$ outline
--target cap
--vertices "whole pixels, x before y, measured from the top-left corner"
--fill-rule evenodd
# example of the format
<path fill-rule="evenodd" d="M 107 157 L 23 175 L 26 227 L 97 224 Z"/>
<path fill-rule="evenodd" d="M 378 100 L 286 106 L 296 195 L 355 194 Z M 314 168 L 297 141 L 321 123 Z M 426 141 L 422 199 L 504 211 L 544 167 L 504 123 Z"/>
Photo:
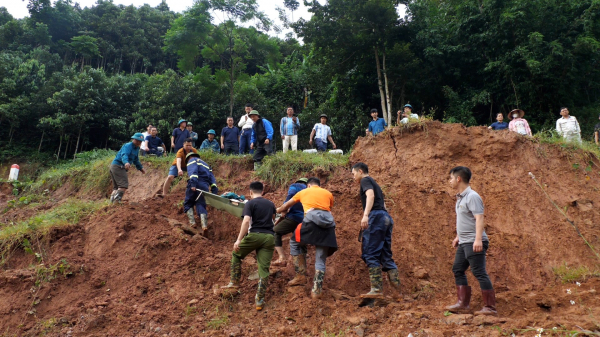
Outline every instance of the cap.
<path fill-rule="evenodd" d="M 216 135 L 215 131 L 212 129 L 211 129 L 206 133 L 209 134 Z"/>
<path fill-rule="evenodd" d="M 255 110 L 253 110 L 248 114 L 251 115 L 256 115 L 260 116 L 259 112 Z"/>
<path fill-rule="evenodd" d="M 320 117 L 321 119 L 323 117 L 328 119 L 328 116 L 325 114 L 321 114 Z"/>
<path fill-rule="evenodd" d="M 136 133 L 130 138 L 132 139 L 140 141 L 144 141 L 144 137 L 142 133 Z"/>
<path fill-rule="evenodd" d="M 192 126 L 194 125 L 190 122 L 187 122 L 187 126 Z"/>
<path fill-rule="evenodd" d="M 413 109 L 412 105 L 410 104 L 406 104 L 404 107 L 406 108 L 407 107 L 411 109 Z"/>
<path fill-rule="evenodd" d="M 187 122 L 185 119 L 181 119 L 180 121 L 179 119 L 178 125 L 179 125 L 184 122 L 188 123 Z"/>

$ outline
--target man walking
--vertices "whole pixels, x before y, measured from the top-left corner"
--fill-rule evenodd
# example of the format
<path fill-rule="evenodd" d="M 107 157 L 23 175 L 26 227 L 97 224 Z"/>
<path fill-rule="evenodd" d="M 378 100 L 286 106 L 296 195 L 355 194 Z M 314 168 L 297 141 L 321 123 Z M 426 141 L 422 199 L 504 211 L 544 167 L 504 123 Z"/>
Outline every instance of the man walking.
<path fill-rule="evenodd" d="M 251 142 L 252 128 L 254 121 L 250 118 L 249 114 L 253 109 L 253 105 L 249 103 L 245 105 L 245 115 L 241 117 L 237 127 L 241 128 L 239 153 L 242 154 L 248 153 L 252 154 L 255 152 L 250 148 Z"/>
<path fill-rule="evenodd" d="M 306 259 L 307 249 L 306 245 L 314 245 L 316 250 L 315 257 L 315 273 L 311 295 L 312 299 L 319 299 L 322 295 L 322 287 L 326 269 L 326 259 L 337 251 L 337 243 L 335 229 L 335 222 L 331 212 L 334 200 L 333 195 L 328 191 L 320 187 L 320 180 L 314 176 L 308 179 L 307 188 L 295 194 L 292 198 L 277 209 L 277 212 L 284 214 L 295 204 L 299 202 L 302 203 L 305 212 L 303 222 L 296 230 L 290 241 L 290 253 L 294 257 L 294 261 L 299 264 L 295 266 L 296 276 L 287 284 L 290 286 L 298 286 L 306 284 Z"/>
<path fill-rule="evenodd" d="M 298 131 L 300 127 L 300 123 L 298 118 L 294 114 L 294 110 L 292 106 L 288 106 L 286 112 L 287 116 L 282 118 L 280 124 L 280 130 L 281 138 L 283 142 L 283 153 L 287 152 L 290 145 L 291 144 L 292 151 L 297 151 Z"/>
<path fill-rule="evenodd" d="M 272 146 L 273 130 L 271 122 L 261 117 L 257 110 L 253 110 L 248 114 L 254 123 L 252 127 L 251 141 L 250 148 L 255 150 L 254 155 L 254 170 L 258 169 L 262 163 L 264 157 L 272 153 Z"/>
<path fill-rule="evenodd" d="M 290 208 L 286 215 L 281 217 L 279 221 L 275 225 L 274 229 L 275 235 L 275 249 L 278 254 L 278 260 L 273 263 L 273 265 L 278 266 L 285 265 L 286 263 L 285 254 L 282 245 L 282 236 L 289 234 L 294 232 L 299 224 L 303 221 L 304 213 L 303 205 L 301 203 L 297 203 Z M 308 178 L 300 178 L 293 184 L 289 188 L 285 202 L 289 201 L 290 199 L 300 191 L 306 189 Z M 294 266 L 298 265 L 298 261 L 294 260 Z M 296 255 L 294 259 L 299 258 Z"/>
<path fill-rule="evenodd" d="M 230 275 L 230 283 L 226 286 L 221 288 L 235 290 L 239 288 L 241 277 L 241 262 L 251 252 L 256 251 L 256 258 L 258 265 L 259 280 L 257 292 L 255 296 L 255 304 L 256 310 L 263 310 L 265 303 L 265 297 L 270 273 L 269 270 L 275 244 L 274 242 L 273 221 L 275 217 L 275 205 L 270 201 L 262 197 L 264 187 L 261 182 L 255 181 L 250 184 L 250 193 L 252 199 L 245 204 L 243 215 L 243 220 L 238 237 L 233 247 Z"/>
<path fill-rule="evenodd" d="M 192 145 L 195 149 L 196 145 L 196 141 L 198 141 L 199 135 L 198 137 L 198 133 L 192 131 L 193 127 L 193 125 L 190 121 L 189 123 L 188 121 L 186 129 L 188 130 L 189 134 L 189 136 L 192 140 Z"/>
<path fill-rule="evenodd" d="M 322 114 L 320 117 L 320 123 L 315 124 L 311 133 L 309 143 L 312 147 L 313 143 L 313 137 L 315 142 L 315 146 L 317 147 L 317 151 L 322 152 L 327 151 L 327 145 L 328 139 L 332 143 L 333 149 L 336 149 L 336 145 L 332 139 L 332 135 L 331 128 L 327 124 L 328 118 L 326 114 Z"/>
<path fill-rule="evenodd" d="M 187 124 L 187 120 L 181 119 L 178 124 L 178 128 L 174 128 L 171 139 L 171 147 L 174 152 L 177 153 L 183 146 L 184 141 L 190 137 L 189 131 L 186 128 Z"/>
<path fill-rule="evenodd" d="M 209 165 L 202 161 L 198 153 L 191 152 L 186 155 L 186 163 L 189 180 L 186 189 L 184 204 L 184 212 L 187 214 L 190 225 L 195 228 L 196 222 L 194 216 L 194 206 L 201 220 L 202 235 L 206 237 L 207 225 L 207 214 L 205 197 L 201 195 L 201 191 L 210 191 L 214 194 L 218 194 L 218 189 L 215 178 Z"/>
<path fill-rule="evenodd" d="M 132 163 L 140 171 L 145 175 L 146 172 L 139 160 L 140 147 L 143 140 L 143 136 L 142 133 L 136 133 L 131 137 L 132 141 L 124 144 L 117 154 L 110 167 L 110 174 L 113 185 L 113 191 L 110 198 L 111 203 L 120 202 L 125 192 L 128 188 L 128 177 L 127 172 L 130 168 Z"/>
<path fill-rule="evenodd" d="M 151 127 L 150 135 L 146 136 L 144 142 L 146 150 L 143 150 L 142 154 L 143 153 L 156 155 L 158 157 L 162 157 L 164 150 L 166 146 L 162 140 L 157 136 L 157 131 L 156 127 Z"/>
<path fill-rule="evenodd" d="M 469 184 L 472 175 L 470 169 L 461 165 L 450 170 L 450 178 L 449 183 L 452 189 L 458 191 L 455 209 L 457 217 L 457 235 L 452 243 L 453 248 L 457 248 L 452 269 L 457 289 L 458 302 L 445 308 L 454 313 L 468 311 L 471 297 L 471 288 L 464 272 L 470 267 L 473 274 L 479 282 L 482 293 L 484 307 L 479 311 L 475 312 L 475 315 L 497 315 L 494 289 L 486 270 L 486 252 L 489 245 L 489 241 L 484 229 L 484 207 L 483 202 L 479 194 L 472 190 Z"/>
<path fill-rule="evenodd" d="M 391 285 L 399 292 L 400 288 L 400 282 L 398 269 L 392 257 L 392 251 L 391 247 L 392 241 L 393 221 L 386 208 L 383 193 L 380 187 L 368 173 L 368 167 L 365 163 L 359 162 L 352 166 L 352 173 L 355 180 L 360 183 L 360 196 L 363 209 L 363 216 L 361 221 L 362 239 L 362 259 L 368 265 L 371 287 L 371 291 L 360 296 L 364 298 L 383 298 L 382 283 L 382 271 L 387 273 Z"/>
<path fill-rule="evenodd" d="M 187 154 L 191 152 L 198 153 L 196 149 L 192 147 L 192 141 L 190 137 L 184 141 L 184 147 L 176 153 L 176 157 L 168 171 L 168 176 L 163 186 L 163 190 L 162 195 L 157 196 L 163 197 L 167 195 L 170 189 L 172 181 L 174 180 L 175 176 L 183 176 L 183 172 L 188 170 L 185 164 Z"/>
<path fill-rule="evenodd" d="M 237 154 L 239 150 L 240 130 L 233 125 L 234 121 L 233 117 L 227 117 L 227 126 L 222 129 L 221 136 L 221 148 L 226 155 Z"/>
<path fill-rule="evenodd" d="M 382 118 L 378 118 L 378 110 L 374 108 L 375 109 L 371 109 L 371 115 L 373 120 L 369 123 L 368 130 L 369 134 L 374 136 L 381 132 L 383 132 L 387 126 L 387 125 L 386 121 Z"/>
<path fill-rule="evenodd" d="M 563 107 L 560 112 L 561 118 L 557 120 L 556 125 L 556 130 L 566 141 L 571 142 L 576 142 L 581 143 L 581 130 L 578 122 L 575 116 L 571 116 L 567 107 Z"/>
<path fill-rule="evenodd" d="M 216 132 L 212 129 L 210 129 L 207 133 L 207 139 L 205 139 L 201 145 L 200 150 L 209 150 L 218 153 L 220 153 L 220 149 L 219 142 L 215 140 Z"/>

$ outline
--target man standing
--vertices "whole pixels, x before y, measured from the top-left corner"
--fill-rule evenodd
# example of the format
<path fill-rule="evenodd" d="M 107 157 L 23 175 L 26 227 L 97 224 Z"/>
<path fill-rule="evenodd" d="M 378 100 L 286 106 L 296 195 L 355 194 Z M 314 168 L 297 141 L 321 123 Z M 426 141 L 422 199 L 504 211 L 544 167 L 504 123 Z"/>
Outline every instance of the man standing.
<path fill-rule="evenodd" d="M 245 115 L 241 117 L 237 127 L 241 128 L 239 153 L 242 154 L 248 153 L 253 154 L 254 152 L 250 147 L 251 143 L 252 127 L 254 123 L 252 119 L 250 118 L 249 114 L 253 109 L 253 105 L 249 103 L 245 107 Z"/>
<path fill-rule="evenodd" d="M 176 157 L 171 166 L 168 172 L 168 176 L 163 186 L 163 191 L 161 197 L 167 195 L 170 189 L 172 181 L 173 181 L 175 176 L 183 176 L 183 172 L 188 170 L 185 164 L 187 154 L 191 152 L 198 153 L 196 149 L 192 147 L 192 141 L 190 137 L 184 141 L 184 147 L 176 153 Z"/>
<path fill-rule="evenodd" d="M 150 135 L 146 136 L 144 143 L 146 150 L 143 150 L 143 153 L 156 155 L 158 157 L 162 157 L 163 153 L 165 148 L 166 150 L 166 146 L 160 138 L 155 135 L 157 135 L 157 131 L 156 127 L 152 127 L 150 131 Z"/>
<path fill-rule="evenodd" d="M 192 139 L 192 145 L 195 149 L 196 143 L 196 142 L 198 139 L 199 138 L 197 133 L 192 131 L 193 127 L 193 123 L 189 122 L 187 124 L 186 130 L 187 129 L 190 135 L 189 137 Z"/>
<path fill-rule="evenodd" d="M 300 123 L 298 118 L 294 114 L 294 110 L 292 106 L 288 106 L 286 112 L 287 116 L 282 118 L 280 124 L 280 128 L 281 138 L 283 142 L 283 153 L 287 152 L 291 143 L 292 151 L 297 151 L 298 131 L 300 127 Z"/>
<path fill-rule="evenodd" d="M 178 128 L 174 128 L 171 139 L 171 147 L 174 152 L 177 153 L 183 146 L 184 141 L 190 137 L 189 131 L 186 128 L 187 124 L 187 120 L 181 119 L 178 124 Z"/>
<path fill-rule="evenodd" d="M 471 288 L 468 283 L 465 271 L 470 267 L 473 274 L 479 282 L 484 304 L 482 310 L 475 312 L 475 315 L 497 315 L 494 290 L 486 270 L 486 252 L 489 245 L 489 241 L 484 229 L 484 207 L 483 202 L 479 194 L 472 190 L 469 184 L 472 175 L 470 169 L 466 167 L 459 166 L 450 170 L 450 186 L 458 192 L 455 209 L 457 217 L 457 235 L 452 242 L 453 248 L 457 248 L 452 269 L 457 289 L 458 302 L 445 308 L 451 312 L 464 312 L 470 309 L 469 305 L 471 297 Z"/>
<path fill-rule="evenodd" d="M 287 284 L 291 286 L 298 286 L 306 284 L 306 256 L 307 250 L 306 245 L 314 245 L 316 250 L 315 257 L 315 273 L 311 297 L 316 300 L 322 296 L 322 289 L 323 281 L 326 269 L 326 259 L 338 250 L 335 229 L 335 222 L 331 212 L 334 200 L 333 195 L 328 191 L 320 187 L 320 180 L 314 176 L 308 179 L 307 188 L 295 194 L 292 198 L 277 209 L 277 212 L 284 214 L 295 204 L 299 202 L 302 203 L 305 214 L 302 224 L 296 230 L 290 241 L 290 253 L 294 257 L 294 261 L 298 263 L 295 267 L 296 277 Z"/>
<path fill-rule="evenodd" d="M 254 123 L 252 127 L 251 141 L 250 148 L 255 150 L 253 160 L 254 158 L 254 170 L 258 169 L 262 163 L 264 157 L 272 153 L 272 146 L 271 144 L 273 136 L 273 130 L 271 122 L 261 117 L 259 113 L 255 110 L 253 110 L 248 114 Z"/>
<path fill-rule="evenodd" d="M 204 196 L 201 195 L 201 191 L 210 191 L 214 194 L 218 194 L 218 190 L 215 178 L 209 165 L 202 161 L 198 153 L 191 152 L 186 155 L 186 163 L 189 180 L 186 189 L 184 204 L 184 211 L 187 215 L 191 226 L 195 228 L 196 222 L 194 216 L 194 207 L 196 207 L 197 214 L 201 217 L 202 236 L 206 236 L 207 226 L 207 217 L 206 202 Z"/>
<path fill-rule="evenodd" d="M 368 133 L 374 136 L 381 132 L 383 132 L 387 126 L 387 125 L 386 121 L 382 118 L 378 118 L 378 110 L 374 108 L 375 109 L 371 109 L 371 115 L 373 120 L 369 123 L 368 129 Z"/>
<path fill-rule="evenodd" d="M 315 124 L 311 133 L 309 143 L 311 145 L 313 145 L 313 139 L 314 137 L 316 147 L 319 152 L 325 152 L 327 149 L 327 142 L 328 140 L 332 143 L 333 149 L 336 149 L 336 145 L 332 139 L 332 135 L 331 128 L 327 124 L 328 118 L 326 114 L 322 114 L 320 117 L 320 123 Z"/>
<path fill-rule="evenodd" d="M 503 115 L 502 113 L 498 113 L 497 116 L 497 122 L 492 123 L 488 128 L 488 129 L 497 130 L 503 130 L 508 128 L 508 123 L 504 122 L 503 121 Z"/>
<path fill-rule="evenodd" d="M 150 124 L 149 124 L 146 129 L 146 132 L 143 132 L 142 134 L 144 138 L 145 139 L 146 139 L 146 137 L 150 135 L 152 127 L 154 127 Z M 145 141 L 141 144 L 142 155 L 145 156 L 145 153 L 146 155 L 148 149 L 146 145 Z"/>
<path fill-rule="evenodd" d="M 418 120 L 419 118 L 418 114 L 412 113 L 413 109 L 412 105 L 408 104 L 407 103 L 404 107 L 404 112 L 400 115 L 400 110 L 398 116 L 399 120 L 401 115 L 403 118 L 397 122 L 399 123 L 397 124 L 407 124 L 409 121 L 409 119 L 414 119 Z"/>
<path fill-rule="evenodd" d="M 560 112 L 561 118 L 557 120 L 556 125 L 556 130 L 566 141 L 571 142 L 576 142 L 581 143 L 581 132 L 579 124 L 575 116 L 569 116 L 569 111 L 567 107 L 563 107 Z"/>
<path fill-rule="evenodd" d="M 392 241 L 393 221 L 386 209 L 383 192 L 380 187 L 368 173 L 368 167 L 365 163 L 359 162 L 352 166 L 352 173 L 355 180 L 360 183 L 360 196 L 363 208 L 363 216 L 361 221 L 362 237 L 362 259 L 368 265 L 371 287 L 370 293 L 360 295 L 364 298 L 383 298 L 382 283 L 382 271 L 387 273 L 391 285 L 399 292 L 400 288 L 400 282 L 398 269 L 392 257 L 392 251 L 391 247 Z"/>
<path fill-rule="evenodd" d="M 142 133 L 136 133 L 131 137 L 132 141 L 124 144 L 117 154 L 110 167 L 110 174 L 113 185 L 113 191 L 110 198 L 111 204 L 116 201 L 120 202 L 125 192 L 128 188 L 128 177 L 127 172 L 130 168 L 132 163 L 140 171 L 145 175 L 146 172 L 139 160 L 139 153 L 141 144 L 143 140 L 143 136 Z"/>
<path fill-rule="evenodd" d="M 255 302 L 256 310 L 262 310 L 265 304 L 265 297 L 270 273 L 269 271 L 275 243 L 274 242 L 273 221 L 275 217 L 275 205 L 270 201 L 262 197 L 264 187 L 261 182 L 255 181 L 250 184 L 250 193 L 252 199 L 245 204 L 243 215 L 244 217 L 238 237 L 233 247 L 230 276 L 230 283 L 226 286 L 221 288 L 227 289 L 238 290 L 241 278 L 241 261 L 250 253 L 256 251 L 256 258 L 258 265 L 259 279 L 257 292 L 255 298 Z"/>
<path fill-rule="evenodd" d="M 234 122 L 233 117 L 227 117 L 227 126 L 222 129 L 221 136 L 221 148 L 226 155 L 237 154 L 239 151 L 240 129 L 239 131 L 238 127 L 233 126 Z"/>
<path fill-rule="evenodd" d="M 282 245 L 282 236 L 294 232 L 299 224 L 303 221 L 304 213 L 303 205 L 301 203 L 297 203 L 293 206 L 292 206 L 285 216 L 282 216 L 274 228 L 275 236 L 275 249 L 278 254 L 278 260 L 273 263 L 273 265 L 285 265 L 285 254 Z M 300 178 L 293 184 L 289 188 L 285 202 L 289 201 L 290 199 L 300 191 L 306 189 L 308 178 Z M 294 266 L 299 265 L 297 260 L 298 256 L 294 256 Z"/>
<path fill-rule="evenodd" d="M 205 139 L 201 145 L 200 150 L 209 150 L 218 153 L 220 153 L 220 149 L 219 142 L 215 140 L 215 138 L 216 134 L 214 130 L 210 129 L 207 133 L 207 135 L 208 139 Z"/>

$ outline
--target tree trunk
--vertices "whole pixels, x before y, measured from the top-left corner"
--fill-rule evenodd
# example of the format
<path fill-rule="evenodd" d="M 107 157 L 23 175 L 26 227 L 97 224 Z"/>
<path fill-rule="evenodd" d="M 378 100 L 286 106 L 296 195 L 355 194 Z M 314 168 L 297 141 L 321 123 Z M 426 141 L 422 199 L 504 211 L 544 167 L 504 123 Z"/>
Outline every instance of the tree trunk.
<path fill-rule="evenodd" d="M 233 32 L 231 32 L 230 39 L 230 60 L 231 58 L 230 65 L 231 70 L 230 75 L 230 111 L 229 116 L 233 116 L 234 94 L 234 72 L 235 70 L 234 65 L 233 44 L 232 36 Z"/>
<path fill-rule="evenodd" d="M 63 133 L 61 133 L 59 139 L 59 148 L 57 154 L 57 161 L 59 160 L 62 147 L 63 135 Z"/>
<path fill-rule="evenodd" d="M 391 99 L 389 89 L 387 74 L 386 69 L 386 55 L 384 50 L 383 53 L 383 72 L 385 83 L 386 103 L 387 112 L 387 116 L 386 120 L 391 127 L 392 120 L 391 115 L 392 115 L 391 108 Z"/>
<path fill-rule="evenodd" d="M 80 124 L 80 127 L 77 140 L 74 154 L 73 159 L 77 158 L 76 157 L 77 152 L 78 150 L 80 139 L 82 127 L 82 124 Z"/>
<path fill-rule="evenodd" d="M 11 145 L 14 133 L 13 130 L 13 126 L 11 126 L 9 133 L 10 138 L 8 146 L 9 145 Z"/>
<path fill-rule="evenodd" d="M 381 70 L 380 65 L 378 48 L 376 47 L 375 46 L 374 50 L 376 61 L 377 72 L 378 78 L 378 86 L 380 94 L 381 100 L 382 111 L 384 118 L 389 125 L 389 121 L 385 118 L 387 117 L 386 102 L 386 96 L 383 87 Z"/>
<path fill-rule="evenodd" d="M 67 142 L 65 151 L 63 159 L 66 160 L 67 153 L 69 149 L 70 143 L 71 142 L 70 137 L 69 137 Z"/>
<path fill-rule="evenodd" d="M 40 143 L 38 149 L 38 154 L 41 150 L 42 144 L 44 138 L 45 132 L 45 130 L 44 130 L 41 137 Z"/>

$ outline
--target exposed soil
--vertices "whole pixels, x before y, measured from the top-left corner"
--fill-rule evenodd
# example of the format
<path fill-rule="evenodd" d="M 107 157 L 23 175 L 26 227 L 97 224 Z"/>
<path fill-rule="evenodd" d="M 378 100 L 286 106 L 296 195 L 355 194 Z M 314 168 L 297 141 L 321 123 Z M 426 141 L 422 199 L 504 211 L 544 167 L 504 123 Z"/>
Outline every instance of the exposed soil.
<path fill-rule="evenodd" d="M 531 171 L 592 245 L 600 247 L 600 164 L 578 153 L 535 142 L 508 132 L 493 132 L 481 127 L 470 128 L 433 122 L 413 130 L 397 128 L 373 138 L 358 138 L 350 162 L 365 161 L 386 195 L 386 203 L 395 222 L 393 249 L 403 285 L 403 300 L 360 307 L 358 296 L 369 289 L 367 269 L 360 258 L 360 244 L 357 240 L 361 212 L 357 185 L 352 181 L 349 169 L 340 169 L 325 178 L 323 186 L 333 192 L 336 199 L 334 209 L 340 250 L 328 260 L 323 300 L 311 301 L 308 288 L 287 289 L 286 283 L 293 275 L 293 267 L 273 268 L 267 295 L 268 306 L 261 312 L 255 312 L 253 302 L 257 281 L 246 279 L 257 267 L 253 255 L 244 260 L 241 295 L 232 301 L 215 295 L 213 289 L 227 283 L 230 255 L 241 221 L 227 214 L 209 209 L 210 240 L 186 235 L 179 227 L 187 221 L 179 205 L 183 199 L 184 183 L 179 183 L 165 199 L 153 198 L 167 173 L 155 171 L 146 176 L 132 174 L 129 202 L 104 209 L 80 225 L 54 232 L 45 246 L 46 267 L 66 259 L 73 274 L 36 285 L 35 258 L 19 250 L 0 276 L 0 329 L 5 335 L 90 336 L 245 336 L 296 335 L 319 336 L 343 333 L 348 336 L 493 336 L 530 327 L 600 330 L 600 302 L 596 292 L 600 279 L 590 278 L 578 285 L 561 283 L 551 269 L 564 264 L 597 270 L 599 261 L 529 175 Z M 499 318 L 484 318 L 467 315 L 444 316 L 444 306 L 455 302 L 454 282 L 451 270 L 454 252 L 450 244 L 455 234 L 454 193 L 447 184 L 449 169 L 457 165 L 469 166 L 473 172 L 472 187 L 483 197 L 486 208 L 485 220 L 490 241 L 488 271 L 497 292 Z M 214 169 L 222 187 L 242 194 L 251 179 L 250 164 Z M 281 205 L 287 189 L 268 187 L 266 197 Z M 470 274 L 469 281 L 473 288 L 472 308 L 480 309 L 481 298 L 477 281 Z M 309 276 L 313 275 L 313 251 L 309 250 Z"/>

